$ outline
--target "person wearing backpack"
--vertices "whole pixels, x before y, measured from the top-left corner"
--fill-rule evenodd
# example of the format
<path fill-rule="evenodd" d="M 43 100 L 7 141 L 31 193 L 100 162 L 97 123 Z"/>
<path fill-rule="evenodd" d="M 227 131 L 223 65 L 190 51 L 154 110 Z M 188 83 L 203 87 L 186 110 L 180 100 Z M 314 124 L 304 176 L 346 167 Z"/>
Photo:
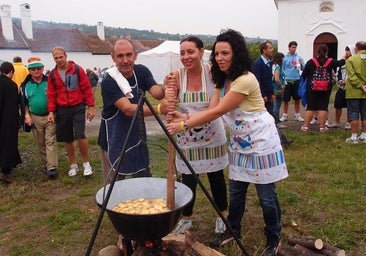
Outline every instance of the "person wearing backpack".
<path fill-rule="evenodd" d="M 328 109 L 329 101 L 332 90 L 332 71 L 339 67 L 343 66 L 345 63 L 345 56 L 340 60 L 335 60 L 327 57 L 328 51 L 328 46 L 322 43 L 318 48 L 317 52 L 318 56 L 307 61 L 304 69 L 301 75 L 303 79 L 307 79 L 307 100 L 308 100 L 306 109 L 304 125 L 300 129 L 306 133 L 309 129 L 309 125 L 313 117 L 315 111 L 318 111 L 318 118 L 320 126 L 320 132 L 324 132 L 329 131 L 325 124 L 328 114 Z"/>
<path fill-rule="evenodd" d="M 52 49 L 52 54 L 56 65 L 54 69 L 50 71 L 48 78 L 47 97 L 48 95 L 47 104 L 49 113 L 47 119 L 50 122 L 56 122 L 56 134 L 57 142 L 65 142 L 66 151 L 71 164 L 68 176 L 76 176 L 78 171 L 78 166 L 76 161 L 74 141 L 76 138 L 78 145 L 84 168 L 84 176 L 88 176 L 94 174 L 88 160 L 88 142 L 85 133 L 85 105 L 87 105 L 87 118 L 90 122 L 94 117 L 94 99 L 91 85 L 83 69 L 72 61 L 67 60 L 67 55 L 65 49 L 59 45 Z"/>

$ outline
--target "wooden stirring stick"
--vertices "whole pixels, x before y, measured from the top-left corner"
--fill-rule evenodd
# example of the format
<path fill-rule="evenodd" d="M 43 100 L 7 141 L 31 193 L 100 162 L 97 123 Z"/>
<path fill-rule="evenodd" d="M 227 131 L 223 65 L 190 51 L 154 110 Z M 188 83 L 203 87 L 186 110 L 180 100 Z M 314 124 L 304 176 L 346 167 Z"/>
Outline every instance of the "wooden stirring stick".
<path fill-rule="evenodd" d="M 175 208 L 175 174 L 174 157 L 175 151 L 174 146 L 169 139 L 168 144 L 168 163 L 167 186 L 167 206 L 170 210 Z M 168 79 L 168 85 L 165 90 L 165 98 L 169 103 L 168 107 L 167 112 L 172 111 L 174 111 L 176 107 L 175 103 L 176 101 L 176 83 L 172 73 L 170 73 L 167 79 Z"/>

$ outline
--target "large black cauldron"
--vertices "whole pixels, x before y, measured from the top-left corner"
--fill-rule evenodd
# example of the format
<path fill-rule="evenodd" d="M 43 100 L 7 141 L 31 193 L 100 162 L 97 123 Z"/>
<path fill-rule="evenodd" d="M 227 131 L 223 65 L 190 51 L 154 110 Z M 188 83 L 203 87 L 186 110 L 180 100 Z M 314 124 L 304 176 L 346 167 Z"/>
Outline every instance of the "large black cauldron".
<path fill-rule="evenodd" d="M 118 204 L 127 200 L 141 198 L 159 198 L 166 199 L 167 195 L 167 180 L 162 178 L 133 178 L 115 182 L 106 210 L 111 221 L 118 233 L 132 240 L 157 240 L 167 235 L 173 230 L 179 219 L 183 208 L 185 206 L 191 201 L 193 196 L 192 192 L 188 187 L 181 183 L 175 182 L 175 207 L 174 209 L 164 213 L 139 215 L 141 214 L 129 214 L 112 211 L 112 208 Z M 109 185 L 99 190 L 96 195 L 96 202 L 101 207 L 103 203 L 103 195 L 108 193 Z"/>

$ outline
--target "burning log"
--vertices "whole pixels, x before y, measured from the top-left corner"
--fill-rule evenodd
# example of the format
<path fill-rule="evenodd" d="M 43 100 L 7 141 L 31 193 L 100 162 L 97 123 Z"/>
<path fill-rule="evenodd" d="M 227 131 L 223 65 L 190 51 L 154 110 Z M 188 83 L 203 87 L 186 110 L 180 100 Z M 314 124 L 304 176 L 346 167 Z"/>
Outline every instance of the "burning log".
<path fill-rule="evenodd" d="M 177 234 L 171 233 L 167 235 L 167 236 L 162 239 L 165 241 L 171 241 L 182 242 L 184 243 L 186 247 L 185 256 L 209 256 L 207 255 L 214 256 L 225 256 L 225 255 L 211 248 L 206 246 L 198 241 L 193 233 L 187 230 L 185 234 Z"/>
<path fill-rule="evenodd" d="M 196 237 L 189 231 L 186 231 L 185 236 L 185 242 L 187 245 L 189 247 L 194 251 L 200 256 L 204 256 L 208 255 L 213 256 L 225 256 L 225 255 L 209 247 L 208 247 L 201 243 L 197 241 Z"/>

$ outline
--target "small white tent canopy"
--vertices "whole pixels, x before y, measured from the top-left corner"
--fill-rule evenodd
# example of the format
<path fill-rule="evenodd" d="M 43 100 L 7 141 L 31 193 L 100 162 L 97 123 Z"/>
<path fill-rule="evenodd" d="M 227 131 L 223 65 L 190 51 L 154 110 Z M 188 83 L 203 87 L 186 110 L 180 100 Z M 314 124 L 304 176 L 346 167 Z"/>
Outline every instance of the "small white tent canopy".
<path fill-rule="evenodd" d="M 136 64 L 142 64 L 148 67 L 152 73 L 155 79 L 158 84 L 162 84 L 166 75 L 170 72 L 178 69 L 184 66 L 180 63 L 180 41 L 171 41 L 167 40 L 158 46 L 145 52 L 139 53 L 137 57 Z M 208 63 L 211 51 L 205 50 L 205 53 L 203 57 L 203 62 Z"/>

